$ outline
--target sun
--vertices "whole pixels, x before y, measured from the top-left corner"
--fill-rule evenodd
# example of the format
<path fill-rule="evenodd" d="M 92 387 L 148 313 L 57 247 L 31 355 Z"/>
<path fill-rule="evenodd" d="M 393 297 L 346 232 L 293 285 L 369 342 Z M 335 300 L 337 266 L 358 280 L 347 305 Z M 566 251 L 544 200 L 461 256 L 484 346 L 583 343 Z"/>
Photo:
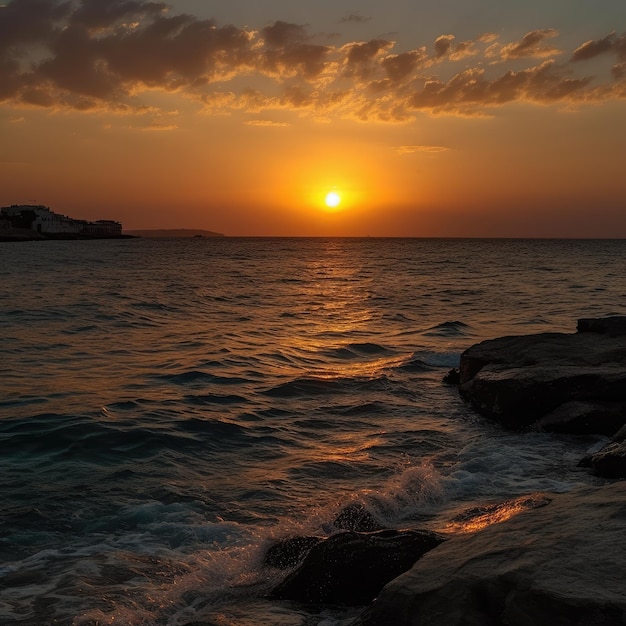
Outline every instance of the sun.
<path fill-rule="evenodd" d="M 330 208 L 334 208 L 338 206 L 341 202 L 341 198 L 339 194 L 335 191 L 331 191 L 326 194 L 325 198 L 325 202 L 326 206 Z"/>

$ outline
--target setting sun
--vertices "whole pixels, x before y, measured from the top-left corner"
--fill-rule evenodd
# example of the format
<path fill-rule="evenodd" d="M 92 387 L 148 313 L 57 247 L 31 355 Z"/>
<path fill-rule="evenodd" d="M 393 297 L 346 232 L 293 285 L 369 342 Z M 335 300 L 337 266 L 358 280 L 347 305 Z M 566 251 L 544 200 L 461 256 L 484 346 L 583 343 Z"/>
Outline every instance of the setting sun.
<path fill-rule="evenodd" d="M 328 193 L 325 198 L 325 202 L 326 206 L 330 208 L 334 208 L 338 206 L 341 202 L 341 198 L 338 193 L 333 191 Z"/>

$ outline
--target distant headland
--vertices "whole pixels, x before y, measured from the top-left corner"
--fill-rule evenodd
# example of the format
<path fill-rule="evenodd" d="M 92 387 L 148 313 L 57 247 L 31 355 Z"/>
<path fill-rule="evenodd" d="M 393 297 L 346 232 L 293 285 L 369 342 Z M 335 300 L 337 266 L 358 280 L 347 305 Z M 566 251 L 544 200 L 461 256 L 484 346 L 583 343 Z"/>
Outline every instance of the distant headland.
<path fill-rule="evenodd" d="M 76 219 L 51 211 L 49 207 L 41 205 L 12 205 L 7 207 L 0 207 L 0 241 L 30 241 L 56 239 L 97 239 L 126 238 L 131 236 L 122 233 L 122 223 L 112 220 L 103 220 L 91 221 Z"/>
<path fill-rule="evenodd" d="M 5 207 L 0 207 L 0 241 L 31 241 L 55 239 L 76 239 L 147 238 L 199 238 L 224 237 L 224 234 L 200 229 L 144 229 L 124 231 L 121 223 L 113 220 L 103 220 L 89 221 L 72 218 L 52 211 L 49 207 L 42 205 L 12 205 Z"/>
<path fill-rule="evenodd" d="M 195 238 L 224 237 L 224 234 L 206 230 L 196 229 L 140 229 L 138 230 L 130 230 L 124 231 L 125 234 L 136 237 L 149 238 Z"/>

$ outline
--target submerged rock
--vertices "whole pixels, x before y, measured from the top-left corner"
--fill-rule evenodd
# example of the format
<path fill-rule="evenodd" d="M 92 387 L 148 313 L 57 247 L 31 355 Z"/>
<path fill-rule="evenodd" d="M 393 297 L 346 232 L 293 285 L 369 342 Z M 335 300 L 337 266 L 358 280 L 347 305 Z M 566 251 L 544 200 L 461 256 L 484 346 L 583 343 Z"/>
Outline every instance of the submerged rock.
<path fill-rule="evenodd" d="M 574 334 L 546 333 L 524 336 L 515 336 L 485 341 L 470 348 L 462 354 L 459 368 L 460 392 L 479 412 L 509 428 L 517 429 L 539 424 L 547 429 L 580 434 L 614 434 L 626 420 L 626 332 L 621 332 L 626 325 L 626 317 L 579 320 L 579 332 Z"/>
<path fill-rule="evenodd" d="M 302 603 L 355 605 L 366 604 L 374 598 L 385 584 L 412 566 L 421 556 L 441 543 L 444 538 L 431 532 L 408 530 L 386 530 L 372 533 L 345 532 L 334 535 L 312 547 L 302 564 L 279 585 L 270 594 L 275 598 L 294 600 Z"/>
<path fill-rule="evenodd" d="M 381 591 L 373 605 L 354 623 L 363 626 L 478 626 L 506 624 L 510 626 L 603 626 L 626 624 L 626 595 L 624 591 L 624 576 L 626 572 L 626 544 L 623 539 L 626 516 L 626 482 L 601 487 L 584 488 L 568 494 L 555 495 L 549 505 L 524 512 L 504 522 L 489 527 L 472 535 L 458 535 L 424 555 L 409 571 L 393 580 Z"/>

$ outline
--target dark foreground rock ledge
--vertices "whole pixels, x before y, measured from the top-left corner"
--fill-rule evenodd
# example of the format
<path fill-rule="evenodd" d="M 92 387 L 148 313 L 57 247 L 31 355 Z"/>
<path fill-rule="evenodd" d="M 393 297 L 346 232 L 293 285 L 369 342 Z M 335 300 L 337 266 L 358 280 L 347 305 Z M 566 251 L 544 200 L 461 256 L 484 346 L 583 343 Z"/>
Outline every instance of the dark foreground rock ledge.
<path fill-rule="evenodd" d="M 432 532 L 413 530 L 388 530 L 365 532 L 346 531 L 332 536 L 312 546 L 300 566 L 272 591 L 271 597 L 292 600 L 307 604 L 325 604 L 364 605 L 373 600 L 384 585 L 411 567 L 421 556 L 441 543 L 445 538 Z"/>
<path fill-rule="evenodd" d="M 579 320 L 577 334 L 543 333 L 525 336 L 514 336 L 485 341 L 470 348 L 462 354 L 459 371 L 460 392 L 480 413 L 506 427 L 516 429 L 537 425 L 546 430 L 579 434 L 600 434 L 612 436 L 626 423 L 626 316 Z"/>
<path fill-rule="evenodd" d="M 472 535 L 456 536 L 427 553 L 407 572 L 390 582 L 381 592 L 371 607 L 355 622 L 355 626 L 482 626 L 486 625 L 531 626 L 604 626 L 626 624 L 626 543 L 623 538 L 626 521 L 626 483 L 620 482 L 603 487 L 584 488 L 567 494 L 556 495 L 548 506 L 522 513 L 505 522 L 491 526 Z"/>

